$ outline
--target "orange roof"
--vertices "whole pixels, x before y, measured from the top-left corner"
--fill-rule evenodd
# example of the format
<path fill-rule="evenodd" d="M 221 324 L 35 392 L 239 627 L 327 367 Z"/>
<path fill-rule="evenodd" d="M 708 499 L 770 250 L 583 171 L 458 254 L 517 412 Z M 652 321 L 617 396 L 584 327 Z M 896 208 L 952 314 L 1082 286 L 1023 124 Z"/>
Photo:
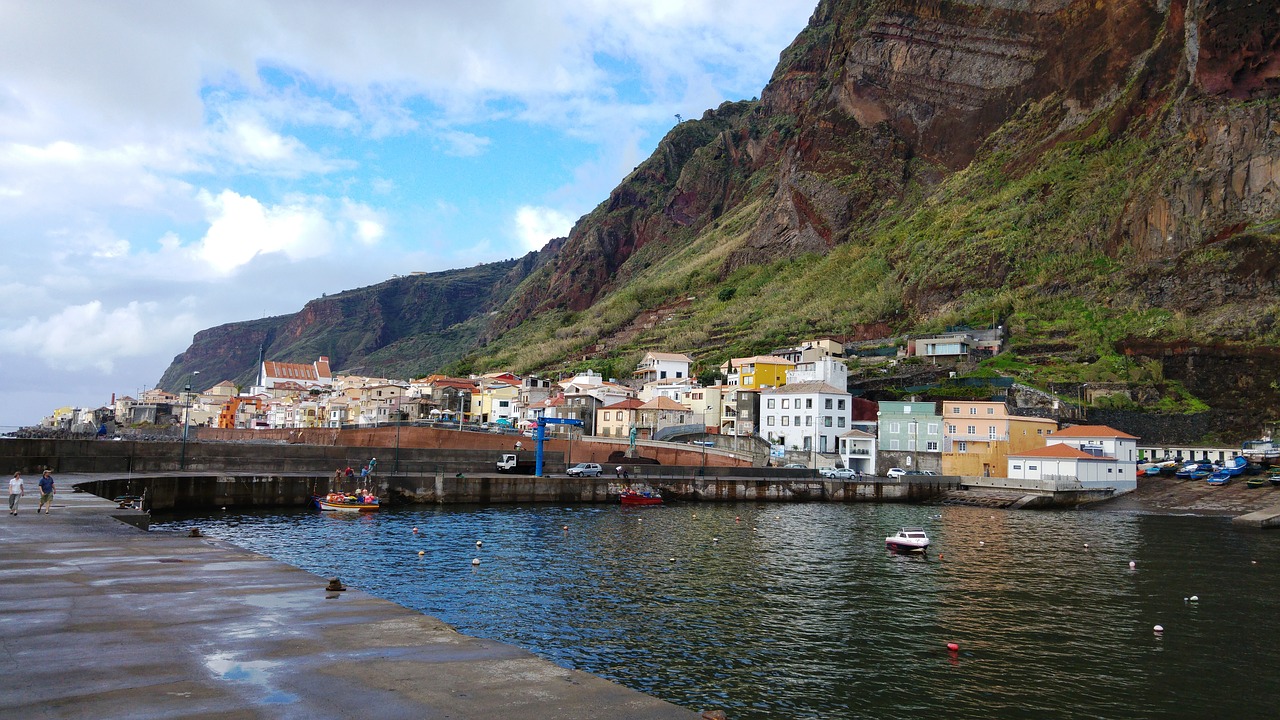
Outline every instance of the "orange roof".
<path fill-rule="evenodd" d="M 628 398 L 619 402 L 600 408 L 602 410 L 624 410 L 637 409 L 641 407 L 645 404 L 637 398 Z"/>
<path fill-rule="evenodd" d="M 1056 443 L 1045 447 L 1009 454 L 1010 458 L 1044 458 L 1097 460 L 1114 461 L 1114 457 L 1093 455 L 1062 443 Z"/>
<path fill-rule="evenodd" d="M 1052 437 L 1089 438 L 1110 438 L 1131 439 L 1135 440 L 1140 439 L 1135 436 L 1124 433 L 1104 425 L 1074 425 L 1054 432 Z"/>
<path fill-rule="evenodd" d="M 642 404 L 640 409 L 653 410 L 687 411 L 689 409 L 666 396 L 658 396 L 648 402 Z"/>

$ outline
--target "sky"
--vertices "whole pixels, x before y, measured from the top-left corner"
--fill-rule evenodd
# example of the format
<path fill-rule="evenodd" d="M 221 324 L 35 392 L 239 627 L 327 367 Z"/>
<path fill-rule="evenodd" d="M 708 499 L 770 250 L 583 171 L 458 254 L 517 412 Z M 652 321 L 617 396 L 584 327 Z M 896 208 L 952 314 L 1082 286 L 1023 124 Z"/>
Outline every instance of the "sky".
<path fill-rule="evenodd" d="M 296 312 L 311 299 L 418 271 L 436 271 L 517 257 L 560 236 L 649 154 L 680 116 L 694 119 L 723 102 L 759 96 L 783 50 L 806 24 L 816 0 L 426 0 L 361 3 L 332 0 L 189 0 L 182 3 L 120 0 L 0 0 L 0 433 L 38 421 L 60 407 L 97 407 L 152 386 L 198 331 L 223 324 Z"/>

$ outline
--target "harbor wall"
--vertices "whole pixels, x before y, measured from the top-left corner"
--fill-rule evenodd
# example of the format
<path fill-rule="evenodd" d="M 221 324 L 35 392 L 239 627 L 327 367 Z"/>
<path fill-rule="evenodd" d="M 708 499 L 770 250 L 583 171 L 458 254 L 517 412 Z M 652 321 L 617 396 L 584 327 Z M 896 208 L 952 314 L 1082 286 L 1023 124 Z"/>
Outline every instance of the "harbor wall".
<path fill-rule="evenodd" d="M 625 482 L 613 477 L 587 478 L 551 477 L 488 474 L 476 475 L 460 474 L 402 475 L 381 478 L 369 483 L 388 504 L 497 504 L 551 502 L 593 503 L 616 502 L 619 491 L 629 485 L 657 489 L 669 500 L 701 502 L 767 501 L 776 502 L 914 502 L 930 500 L 960 486 L 955 479 L 842 481 L 825 479 L 700 477 L 691 472 L 682 477 L 634 477 Z M 144 498 L 144 507 L 155 512 L 192 511 L 307 505 L 312 494 L 324 494 L 331 489 L 332 477 L 320 474 L 281 475 L 220 473 L 109 476 L 77 482 L 75 488 L 109 499 L 125 496 Z"/>

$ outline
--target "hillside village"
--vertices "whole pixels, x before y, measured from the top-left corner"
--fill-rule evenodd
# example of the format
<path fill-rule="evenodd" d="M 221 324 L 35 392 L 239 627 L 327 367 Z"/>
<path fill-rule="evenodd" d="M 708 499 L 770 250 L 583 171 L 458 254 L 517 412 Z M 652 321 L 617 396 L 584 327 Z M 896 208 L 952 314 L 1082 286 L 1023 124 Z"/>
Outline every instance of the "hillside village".
<path fill-rule="evenodd" d="M 406 381 L 332 373 L 327 356 L 308 364 L 262 360 L 254 386 L 241 388 L 226 380 L 201 388 L 197 372 L 181 394 L 153 389 L 97 409 L 61 408 L 43 422 L 44 427 L 107 435 L 109 427 L 166 427 L 185 433 L 202 427 L 246 430 L 372 427 L 398 424 L 423 425 L 531 437 L 540 417 L 581 421 L 581 429 L 547 424 L 545 432 L 644 441 L 692 442 L 707 446 L 743 440 L 761 446 L 760 464 L 818 469 L 837 476 L 928 474 L 1035 480 L 1073 477 L 1083 485 L 1131 489 L 1136 485 L 1137 437 L 1105 426 L 1079 425 L 1060 430 L 1058 420 L 1025 414 L 1000 399 L 872 401 L 849 389 L 850 365 L 862 361 L 836 340 L 820 338 L 762 355 L 729 359 L 704 384 L 695 376 L 693 360 L 684 353 L 648 351 L 627 379 L 606 378 L 590 370 L 555 379 L 497 371 L 465 378 L 431 375 Z M 994 331 L 960 331 L 908 340 L 891 362 L 910 359 L 939 367 L 1000 351 L 1001 333 Z"/>

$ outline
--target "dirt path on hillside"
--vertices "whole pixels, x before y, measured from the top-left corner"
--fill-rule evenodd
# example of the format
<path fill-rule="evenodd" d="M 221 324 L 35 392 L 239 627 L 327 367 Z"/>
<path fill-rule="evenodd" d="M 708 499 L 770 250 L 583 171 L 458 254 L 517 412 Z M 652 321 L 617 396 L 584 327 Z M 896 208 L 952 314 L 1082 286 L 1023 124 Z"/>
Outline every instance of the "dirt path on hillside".
<path fill-rule="evenodd" d="M 1133 510 L 1163 513 L 1186 513 L 1239 515 L 1264 509 L 1280 506 L 1280 487 L 1269 485 L 1262 488 L 1247 488 L 1244 477 L 1236 478 L 1227 486 L 1211 486 L 1203 481 L 1182 480 L 1177 478 L 1160 476 L 1155 478 L 1138 478 L 1138 489 L 1131 493 L 1091 506 L 1099 510 Z"/>

